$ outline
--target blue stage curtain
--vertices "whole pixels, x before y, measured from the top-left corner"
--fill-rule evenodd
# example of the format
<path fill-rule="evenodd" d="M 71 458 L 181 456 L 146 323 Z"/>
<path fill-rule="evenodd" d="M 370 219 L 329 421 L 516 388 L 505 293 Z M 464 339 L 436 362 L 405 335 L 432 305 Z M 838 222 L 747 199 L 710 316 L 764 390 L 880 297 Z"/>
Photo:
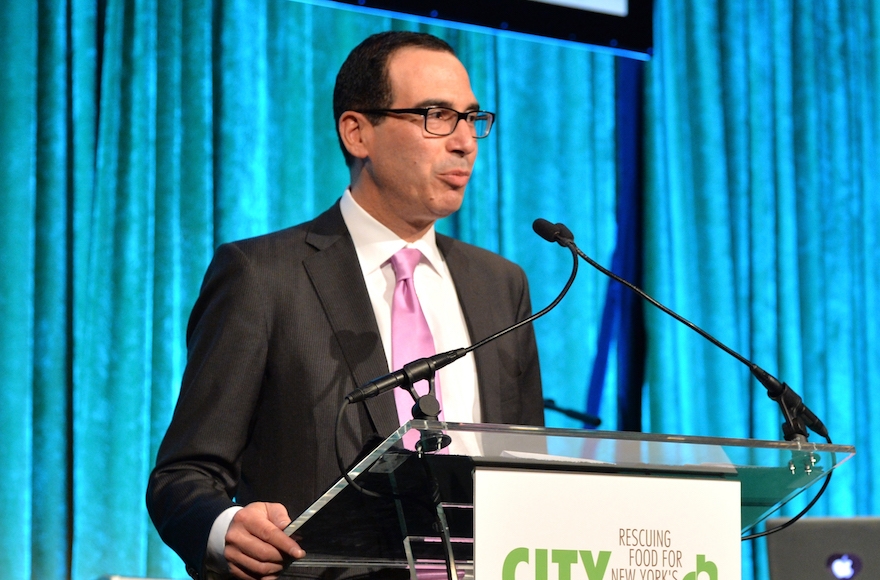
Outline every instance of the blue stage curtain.
<path fill-rule="evenodd" d="M 332 125 L 331 93 L 336 72 L 350 49 L 368 34 L 394 28 L 423 29 L 450 40 L 471 72 L 474 88 L 485 107 L 499 114 L 494 135 L 484 141 L 464 208 L 438 228 L 521 262 L 531 276 L 536 309 L 548 303 L 562 287 L 572 262 L 568 252 L 533 235 L 530 222 L 540 216 L 569 223 L 585 249 L 607 262 L 615 240 L 614 58 L 582 48 L 433 26 L 285 0 L 106 1 L 52 0 L 37 3 L 0 1 L 5 31 L 0 37 L 0 198 L 3 214 L 0 242 L 0 434 L 3 450 L 0 475 L 8 493 L 0 506 L 0 566 L 4 578 L 93 580 L 104 574 L 182 578 L 186 575 L 178 559 L 158 538 L 144 508 L 145 483 L 174 406 L 185 361 L 184 335 L 187 318 L 215 246 L 222 242 L 281 228 L 312 218 L 338 198 L 349 180 Z M 583 402 L 585 377 L 592 360 L 605 283 L 596 273 L 582 274 L 569 299 L 538 328 L 546 391 L 562 405 L 578 408 Z M 566 424 L 567 419 L 549 416 L 550 423 Z"/>
<path fill-rule="evenodd" d="M 880 147 L 880 5 L 872 1 L 719 1 L 658 0 L 656 14 L 656 57 L 647 67 L 647 184 L 645 212 L 645 281 L 650 292 L 794 388 L 826 423 L 834 442 L 857 445 L 858 456 L 840 469 L 813 514 L 877 514 L 880 509 L 880 464 L 877 460 L 880 369 L 880 344 L 877 321 L 880 308 L 880 173 L 877 169 Z M 650 309 L 647 322 L 650 342 L 646 384 L 648 425 L 656 432 L 780 439 L 781 414 L 744 366 L 658 311 Z M 746 545 L 744 578 L 766 577 L 762 544 Z"/>
<path fill-rule="evenodd" d="M 830 2 L 656 0 L 656 58 L 644 66 L 644 206 L 634 209 L 617 197 L 634 170 L 620 164 L 634 145 L 623 141 L 621 80 L 633 71 L 610 56 L 579 47 L 438 27 L 285 0 L 100 1 L 47 0 L 36 3 L 0 0 L 4 31 L 0 38 L 0 197 L 3 219 L 0 237 L 0 473 L 8 493 L 0 508 L 0 566 L 6 578 L 94 579 L 104 573 L 183 578 L 181 563 L 157 538 L 143 507 L 145 482 L 173 408 L 185 358 L 183 332 L 207 262 L 218 243 L 291 225 L 312 217 L 337 199 L 348 179 L 334 133 L 329 100 L 336 71 L 349 50 L 367 34 L 393 28 L 423 29 L 445 37 L 459 50 L 481 102 L 500 116 L 492 137 L 481 143 L 480 157 L 463 209 L 438 229 L 501 253 L 526 267 L 536 309 L 553 299 L 571 268 L 569 253 L 532 235 L 530 225 L 536 216 L 568 224 L 584 251 L 609 266 L 617 244 L 628 214 L 643 217 L 643 282 L 649 291 L 797 389 L 827 424 L 836 442 L 857 444 L 859 455 L 842 469 L 815 513 L 878 514 L 876 418 L 880 415 L 878 325 L 880 174 L 875 168 L 880 148 L 880 6 L 871 0 Z M 656 432 L 779 439 L 779 412 L 741 365 L 647 306 L 648 351 L 642 426 Z M 584 267 L 569 297 L 537 327 L 546 394 L 562 406 L 583 409 L 608 287 L 602 275 Z M 632 391 L 607 392 L 596 400 L 605 429 L 639 418 Z M 744 547 L 745 577 L 766 577 L 761 543 Z M 610 364 L 603 384 L 629 384 L 631 369 Z M 620 336 L 608 343 L 609 355 L 625 361 L 619 345 Z M 550 414 L 548 424 L 571 427 L 578 423 Z"/>

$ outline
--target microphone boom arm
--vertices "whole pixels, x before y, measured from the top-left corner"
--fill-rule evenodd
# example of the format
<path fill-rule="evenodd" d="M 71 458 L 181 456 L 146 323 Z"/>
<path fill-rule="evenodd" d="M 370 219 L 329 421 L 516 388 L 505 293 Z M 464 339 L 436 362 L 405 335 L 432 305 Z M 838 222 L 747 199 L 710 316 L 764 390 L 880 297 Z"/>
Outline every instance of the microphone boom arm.
<path fill-rule="evenodd" d="M 830 438 L 827 429 L 822 422 L 803 402 L 800 396 L 785 383 L 781 382 L 756 364 L 732 349 L 698 326 L 659 302 L 638 287 L 602 266 L 587 255 L 575 245 L 572 234 L 564 224 L 556 223 L 555 227 L 559 230 L 559 236 L 569 242 L 576 253 L 589 264 L 613 280 L 622 284 L 659 309 L 699 334 L 713 344 L 748 367 L 753 375 L 767 390 L 768 397 L 777 402 L 785 420 L 782 426 L 784 438 L 789 441 L 808 437 L 807 427 L 826 439 Z"/>

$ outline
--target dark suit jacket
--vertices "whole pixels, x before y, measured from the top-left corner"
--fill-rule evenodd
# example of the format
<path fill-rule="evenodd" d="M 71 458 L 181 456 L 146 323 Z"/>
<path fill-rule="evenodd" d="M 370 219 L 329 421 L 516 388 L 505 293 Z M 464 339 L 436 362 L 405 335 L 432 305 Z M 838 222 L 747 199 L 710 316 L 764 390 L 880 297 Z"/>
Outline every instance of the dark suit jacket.
<path fill-rule="evenodd" d="M 160 447 L 146 497 L 149 511 L 162 539 L 177 552 L 192 571 L 201 569 L 210 527 L 217 516 L 235 502 L 269 501 L 283 503 L 295 519 L 340 476 L 334 455 L 333 426 L 344 396 L 360 385 L 389 372 L 373 311 L 354 247 L 337 204 L 311 222 L 260 237 L 220 246 L 207 272 L 187 329 L 188 361 L 172 422 Z M 452 275 L 472 340 L 477 341 L 531 314 L 526 276 L 518 266 L 489 252 L 438 234 L 437 242 Z M 483 422 L 543 425 L 543 415 L 539 368 L 534 333 L 529 325 L 474 351 Z M 344 458 L 351 461 L 371 435 L 387 436 L 399 426 L 391 391 L 347 410 L 341 441 Z"/>

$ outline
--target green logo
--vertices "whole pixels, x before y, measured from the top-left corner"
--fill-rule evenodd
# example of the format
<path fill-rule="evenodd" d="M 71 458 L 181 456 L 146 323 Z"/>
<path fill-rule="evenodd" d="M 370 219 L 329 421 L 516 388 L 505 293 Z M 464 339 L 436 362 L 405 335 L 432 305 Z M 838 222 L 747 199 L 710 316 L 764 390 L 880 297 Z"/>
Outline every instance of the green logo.
<path fill-rule="evenodd" d="M 534 580 L 548 580 L 550 561 L 558 567 L 558 580 L 571 580 L 571 570 L 580 560 L 587 575 L 588 580 L 603 580 L 611 555 L 611 551 L 600 551 L 594 560 L 592 551 L 572 550 L 560 550 L 534 549 Z M 502 569 L 502 580 L 515 580 L 517 567 L 521 564 L 527 566 L 530 562 L 530 552 L 528 548 L 521 547 L 513 550 L 506 556 Z"/>
<path fill-rule="evenodd" d="M 557 580 L 572 580 L 572 567 L 576 567 L 580 561 L 588 580 L 603 580 L 607 571 L 611 555 L 611 551 L 599 551 L 594 558 L 593 551 L 585 550 L 536 549 L 532 551 L 524 546 L 512 550 L 504 559 L 502 570 L 502 580 L 516 580 L 516 572 L 520 569 L 520 580 L 531 579 L 533 574 L 534 580 L 549 580 L 551 567 L 555 566 Z M 696 558 L 696 570 L 686 574 L 681 580 L 718 580 L 718 569 L 715 563 L 706 559 L 706 555 L 698 554 Z M 613 569 L 611 578 L 635 578 L 636 569 Z M 662 571 L 662 578 L 678 579 L 676 571 Z M 652 574 L 650 578 L 658 578 L 659 571 L 649 570 Z"/>
<path fill-rule="evenodd" d="M 697 554 L 697 560 L 696 571 L 688 573 L 684 576 L 683 580 L 718 580 L 718 572 L 716 564 L 706 559 L 705 555 Z M 700 576 L 705 573 L 706 577 Z"/>

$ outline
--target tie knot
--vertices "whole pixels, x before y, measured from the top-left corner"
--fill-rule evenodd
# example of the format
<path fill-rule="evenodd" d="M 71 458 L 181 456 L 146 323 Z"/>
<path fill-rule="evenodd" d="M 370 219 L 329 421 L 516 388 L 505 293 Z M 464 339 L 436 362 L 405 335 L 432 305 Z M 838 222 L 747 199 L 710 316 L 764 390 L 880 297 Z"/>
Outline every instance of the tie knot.
<path fill-rule="evenodd" d="M 393 255 L 390 260 L 397 281 L 411 279 L 415 268 L 422 256 L 421 250 L 413 248 L 403 248 Z"/>

